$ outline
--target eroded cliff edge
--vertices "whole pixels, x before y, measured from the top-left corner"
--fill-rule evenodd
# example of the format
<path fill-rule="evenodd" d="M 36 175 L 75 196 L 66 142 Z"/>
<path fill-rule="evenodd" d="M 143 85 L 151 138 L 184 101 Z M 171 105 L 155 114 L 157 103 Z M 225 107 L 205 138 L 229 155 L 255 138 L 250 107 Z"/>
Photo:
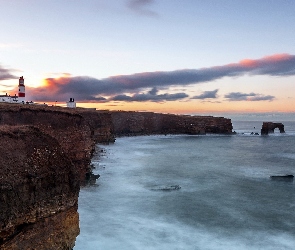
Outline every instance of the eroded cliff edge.
<path fill-rule="evenodd" d="M 160 134 L 180 134 L 231 133 L 232 129 L 231 120 L 221 117 L 202 116 L 198 117 L 161 114 L 146 112 L 119 112 L 100 111 L 31 105 L 0 104 L 0 249 L 71 249 L 79 232 L 79 220 L 77 209 L 79 189 L 91 171 L 90 162 L 96 143 L 100 143 L 114 141 L 114 136 Z"/>
<path fill-rule="evenodd" d="M 42 132 L 54 138 L 58 142 L 62 149 L 72 161 L 74 166 L 79 170 L 80 178 L 81 182 L 85 179 L 85 175 L 91 171 L 89 167 L 90 161 L 95 148 L 95 144 L 98 143 L 114 141 L 113 129 L 111 117 L 109 112 L 97 111 L 85 109 L 74 109 L 46 106 L 28 105 L 6 104 L 0 104 L 0 125 L 7 125 L 11 126 L 22 125 L 30 125 L 36 127 Z"/>
<path fill-rule="evenodd" d="M 76 110 L 55 107 L 5 104 L 0 104 L 0 249 L 71 249 L 79 232 L 79 219 L 77 211 L 79 189 L 91 171 L 90 162 L 96 143 L 109 142 L 114 140 L 111 117 L 109 113 L 84 109 Z"/>
<path fill-rule="evenodd" d="M 164 114 L 149 112 L 134 112 L 115 111 L 111 112 L 114 129 L 114 133 L 118 136 L 140 135 L 163 134 L 192 134 L 194 135 L 210 133 L 227 134 L 231 134 L 233 129 L 231 120 L 223 117 L 203 116 L 178 115 L 170 114 Z"/>

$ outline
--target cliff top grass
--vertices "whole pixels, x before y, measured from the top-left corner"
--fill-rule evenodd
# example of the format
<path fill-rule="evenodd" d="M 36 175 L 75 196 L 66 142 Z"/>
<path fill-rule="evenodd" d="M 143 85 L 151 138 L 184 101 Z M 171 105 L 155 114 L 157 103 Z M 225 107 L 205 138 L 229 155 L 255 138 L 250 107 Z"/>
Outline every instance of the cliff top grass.
<path fill-rule="evenodd" d="M 52 111 L 63 112 L 73 114 L 78 114 L 86 112 L 103 113 L 109 113 L 109 111 L 105 110 L 98 110 L 91 108 L 79 108 L 81 107 L 76 108 L 72 108 L 57 106 L 50 105 L 36 104 L 26 104 L 6 103 L 2 103 L 1 101 L 0 106 L 0 111 L 20 111 L 26 109 L 41 111 Z"/>

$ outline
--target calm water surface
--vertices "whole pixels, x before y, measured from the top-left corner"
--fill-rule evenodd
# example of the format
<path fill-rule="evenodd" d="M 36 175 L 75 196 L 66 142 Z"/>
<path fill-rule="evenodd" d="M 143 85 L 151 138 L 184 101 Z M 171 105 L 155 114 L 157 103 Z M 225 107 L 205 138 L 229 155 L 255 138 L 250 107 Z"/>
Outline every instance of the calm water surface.
<path fill-rule="evenodd" d="M 101 158 L 93 157 L 96 172 L 102 175 L 96 185 L 81 189 L 79 200 L 80 227 L 81 233 L 77 238 L 75 250 L 83 249 L 129 249 L 162 249 L 272 249 L 295 249 L 295 182 L 270 181 L 269 175 L 295 174 L 295 123 L 285 123 L 286 134 L 275 133 L 268 136 L 252 136 L 251 132 L 260 132 L 262 122 L 237 122 L 233 123 L 237 135 L 232 136 L 216 135 L 192 136 L 146 136 L 123 138 L 118 138 L 114 144 L 98 147 L 106 150 Z M 180 190 L 173 190 L 176 185 L 181 186 Z"/>

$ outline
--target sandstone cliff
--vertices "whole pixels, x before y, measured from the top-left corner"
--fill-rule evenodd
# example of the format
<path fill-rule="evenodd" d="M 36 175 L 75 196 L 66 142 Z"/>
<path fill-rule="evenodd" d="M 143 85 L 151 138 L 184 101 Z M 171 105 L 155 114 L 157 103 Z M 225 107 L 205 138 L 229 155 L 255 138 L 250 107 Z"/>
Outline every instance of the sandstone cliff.
<path fill-rule="evenodd" d="M 71 249 L 79 232 L 79 220 L 77 211 L 78 195 L 80 186 L 91 173 L 90 163 L 96 143 L 105 143 L 114 141 L 114 136 L 154 134 L 194 134 L 217 133 L 232 133 L 232 127 L 231 120 L 222 117 L 200 116 L 183 116 L 153 113 L 149 112 L 97 111 L 85 109 L 70 109 L 64 108 L 32 105 L 0 104 L 0 249 Z"/>
<path fill-rule="evenodd" d="M 79 175 L 71 160 L 66 153 L 61 147 L 58 141 L 50 136 L 41 132 L 38 128 L 30 126 L 0 126 L 0 146 L 1 150 L 0 159 L 1 172 L 0 179 L 0 249 L 71 249 L 79 232 L 77 207 L 79 188 Z M 51 215 L 59 215 L 55 218 Z M 52 248 L 57 245 L 60 247 Z"/>
<path fill-rule="evenodd" d="M 19 125 L 32 125 L 39 128 L 43 132 L 51 136 L 57 140 L 63 150 L 72 161 L 74 165 L 78 170 L 80 175 L 80 179 L 83 183 L 85 177 L 91 170 L 89 166 L 96 143 L 109 142 L 114 140 L 112 123 L 110 114 L 107 112 L 101 112 L 84 109 L 72 109 L 57 107 L 31 105 L 1 104 L 0 107 L 0 125 L 8 125 L 12 126 Z"/>
<path fill-rule="evenodd" d="M 119 111 L 115 112 L 111 112 L 114 127 L 114 131 L 117 136 L 132 135 L 159 134 L 198 134 L 213 133 L 228 134 L 232 133 L 232 125 L 231 120 L 223 117 L 201 116 L 176 115 L 170 114 L 161 114 L 149 112 L 128 112 Z"/>
<path fill-rule="evenodd" d="M 84 183 L 85 177 L 89 177 L 91 172 L 90 165 L 91 158 L 95 148 L 95 143 L 114 141 L 111 117 L 109 113 L 83 109 L 70 109 L 54 107 L 10 104 L 0 104 L 0 249 L 72 249 L 75 239 L 79 232 L 79 222 L 77 208 L 80 185 Z"/>

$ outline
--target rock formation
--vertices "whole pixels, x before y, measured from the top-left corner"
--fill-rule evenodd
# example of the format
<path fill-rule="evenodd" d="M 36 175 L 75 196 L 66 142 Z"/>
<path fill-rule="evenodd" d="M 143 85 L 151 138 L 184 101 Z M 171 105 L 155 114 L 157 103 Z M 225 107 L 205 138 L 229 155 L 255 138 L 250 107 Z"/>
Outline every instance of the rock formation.
<path fill-rule="evenodd" d="M 232 125 L 231 120 L 222 117 L 202 116 L 177 115 L 169 114 L 161 114 L 149 112 L 128 112 L 119 111 L 115 112 L 111 112 L 114 127 L 114 131 L 117 136 L 135 135 L 158 134 L 204 134 L 209 133 L 232 134 Z"/>
<path fill-rule="evenodd" d="M 268 135 L 270 133 L 274 133 L 274 129 L 279 128 L 280 132 L 281 133 L 285 133 L 284 129 L 284 125 L 281 123 L 265 122 L 264 121 L 262 127 L 261 131 L 261 135 Z"/>
<path fill-rule="evenodd" d="M 270 176 L 270 179 L 273 180 L 278 181 L 282 181 L 293 182 L 294 176 L 295 175 L 291 175 L 289 174 L 287 175 L 274 175 Z"/>

